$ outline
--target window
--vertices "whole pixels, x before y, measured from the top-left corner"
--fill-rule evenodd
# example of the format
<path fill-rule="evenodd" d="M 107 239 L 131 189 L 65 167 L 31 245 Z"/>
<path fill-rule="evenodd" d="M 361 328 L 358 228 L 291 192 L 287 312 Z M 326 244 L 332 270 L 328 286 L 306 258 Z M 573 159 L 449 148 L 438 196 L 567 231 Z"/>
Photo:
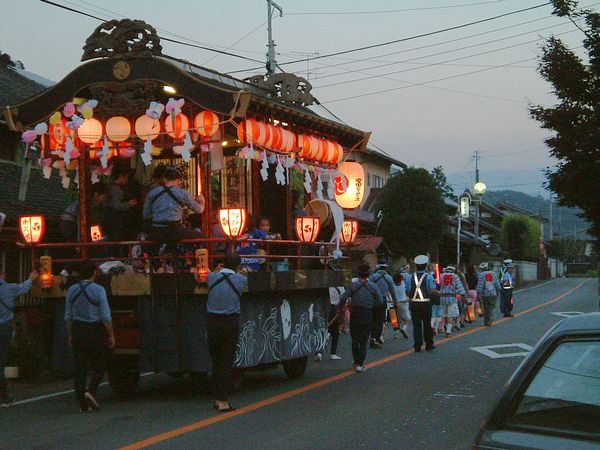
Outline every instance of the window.
<path fill-rule="evenodd" d="M 516 428 L 544 432 L 551 431 L 560 433 L 592 436 L 596 438 L 600 436 L 600 341 L 568 341 L 559 345 L 547 359 L 531 381 L 512 416 L 508 419 L 507 424 Z"/>

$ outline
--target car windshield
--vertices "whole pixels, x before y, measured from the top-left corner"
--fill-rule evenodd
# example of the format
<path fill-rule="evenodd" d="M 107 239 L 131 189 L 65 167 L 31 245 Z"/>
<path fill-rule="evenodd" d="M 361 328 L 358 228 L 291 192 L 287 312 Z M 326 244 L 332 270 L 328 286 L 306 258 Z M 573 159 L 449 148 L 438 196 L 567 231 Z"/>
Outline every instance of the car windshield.
<path fill-rule="evenodd" d="M 559 431 L 600 435 L 600 341 L 578 342 L 567 342 L 560 344 L 548 358 L 532 380 L 515 412 L 508 420 L 508 424 L 522 428 L 540 428 Z"/>

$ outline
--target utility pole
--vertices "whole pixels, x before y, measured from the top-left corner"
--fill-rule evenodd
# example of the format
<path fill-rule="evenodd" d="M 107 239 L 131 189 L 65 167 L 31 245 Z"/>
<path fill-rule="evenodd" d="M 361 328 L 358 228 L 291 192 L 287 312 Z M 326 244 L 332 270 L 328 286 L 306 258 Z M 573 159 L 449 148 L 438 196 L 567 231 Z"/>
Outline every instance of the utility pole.
<path fill-rule="evenodd" d="M 550 240 L 552 240 L 554 239 L 553 228 L 553 197 L 551 192 L 550 195 Z"/>
<path fill-rule="evenodd" d="M 275 47 L 276 45 L 272 37 L 272 17 L 276 8 L 279 12 L 279 16 L 282 17 L 283 15 L 283 10 L 281 7 L 271 0 L 266 0 L 268 8 L 268 51 L 266 55 L 267 59 L 266 65 L 267 75 L 274 74 L 277 66 L 275 52 Z"/>
<path fill-rule="evenodd" d="M 478 164 L 480 156 L 479 155 L 480 152 L 479 151 L 475 151 L 474 157 L 475 161 L 475 182 L 478 183 L 479 181 L 479 169 Z"/>
<path fill-rule="evenodd" d="M 475 238 L 478 239 L 479 237 L 479 232 L 480 210 L 480 205 L 481 199 L 479 195 L 475 195 L 476 201 L 475 199 L 475 204 L 476 208 L 475 215 L 474 230 Z M 480 179 L 479 178 L 479 151 L 475 151 L 474 157 L 475 161 L 475 184 L 479 183 Z"/>

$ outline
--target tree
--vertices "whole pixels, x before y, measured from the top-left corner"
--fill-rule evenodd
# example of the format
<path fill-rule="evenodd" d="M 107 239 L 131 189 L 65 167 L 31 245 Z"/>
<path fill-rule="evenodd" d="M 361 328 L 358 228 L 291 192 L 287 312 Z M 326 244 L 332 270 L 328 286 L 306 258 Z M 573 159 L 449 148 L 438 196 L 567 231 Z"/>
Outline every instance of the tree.
<path fill-rule="evenodd" d="M 377 210 L 383 212 L 383 218 L 380 231 L 386 242 L 394 254 L 412 257 L 420 253 L 425 253 L 433 247 L 440 243 L 447 228 L 448 220 L 445 204 L 440 190 L 434 178 L 426 169 L 410 167 L 390 178 L 387 183 L 382 189 L 377 201 Z"/>
<path fill-rule="evenodd" d="M 432 169 L 431 174 L 435 181 L 438 188 L 442 193 L 444 197 L 454 200 L 458 199 L 457 198 L 452 187 L 448 182 L 445 174 L 443 170 L 442 166 L 438 166 Z"/>
<path fill-rule="evenodd" d="M 554 135 L 545 141 L 551 152 L 559 161 L 556 170 L 546 170 L 550 189 L 558 194 L 560 204 L 564 206 L 579 207 L 582 211 L 582 216 L 591 222 L 591 234 L 600 238 L 600 204 L 597 193 L 600 189 L 600 14 L 589 10 L 577 10 L 577 0 L 552 0 L 555 15 L 569 18 L 585 35 L 582 46 L 587 54 L 586 62 L 581 59 L 558 38 L 550 36 L 543 47 L 539 70 L 541 76 L 551 84 L 559 102 L 553 107 L 533 106 L 529 109 L 531 116 L 540 122 L 543 128 L 553 131 Z M 577 19 L 583 19 L 585 28 L 580 27 Z"/>
<path fill-rule="evenodd" d="M 556 239 L 549 242 L 549 256 L 569 262 L 578 262 L 583 260 L 585 256 L 586 244 L 584 241 L 580 241 L 573 238 L 565 238 L 561 239 Z"/>
<path fill-rule="evenodd" d="M 518 214 L 511 214 L 504 217 L 501 224 L 500 237 L 500 242 L 502 247 L 512 259 L 532 261 L 538 261 L 539 257 L 539 246 L 541 234 L 539 222 L 532 218 Z"/>

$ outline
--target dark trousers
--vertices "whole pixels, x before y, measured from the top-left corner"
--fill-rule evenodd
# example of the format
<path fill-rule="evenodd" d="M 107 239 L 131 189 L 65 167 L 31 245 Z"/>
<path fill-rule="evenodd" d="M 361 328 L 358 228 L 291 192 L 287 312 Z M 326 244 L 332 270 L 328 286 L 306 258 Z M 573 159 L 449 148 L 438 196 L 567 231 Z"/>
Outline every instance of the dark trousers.
<path fill-rule="evenodd" d="M 482 296 L 481 301 L 484 313 L 484 325 L 491 325 L 493 320 L 493 311 L 496 305 L 497 297 L 495 296 Z"/>
<path fill-rule="evenodd" d="M 340 332 L 339 331 L 340 325 L 341 311 L 338 315 L 338 305 L 330 305 L 330 308 L 328 321 L 332 323 L 329 326 L 328 330 L 331 336 L 331 354 L 336 354 Z"/>
<path fill-rule="evenodd" d="M 212 361 L 212 378 L 213 394 L 216 399 L 220 401 L 227 401 L 230 388 L 232 384 L 232 368 L 235 356 L 239 333 L 239 314 L 226 315 L 210 314 L 209 312 L 207 324 L 208 345 Z"/>
<path fill-rule="evenodd" d="M 430 302 L 418 302 L 410 301 L 410 309 L 412 318 L 413 330 L 414 347 L 420 349 L 424 340 L 427 348 L 433 347 L 433 333 L 431 325 L 432 306 Z"/>
<path fill-rule="evenodd" d="M 350 318 L 350 331 L 352 342 L 352 349 L 354 364 L 363 366 L 365 360 L 372 322 L 372 310 L 370 309 L 357 307 L 352 307 Z"/>
<path fill-rule="evenodd" d="M 11 325 L 5 324 L 7 325 L 0 325 L 0 401 L 4 400 L 8 396 L 6 382 L 4 375 L 4 368 L 6 364 L 8 354 L 12 341 L 13 329 Z"/>
<path fill-rule="evenodd" d="M 513 289 L 502 289 L 500 292 L 500 309 L 502 313 L 506 315 L 511 313 L 513 309 L 512 299 L 513 293 Z"/>
<path fill-rule="evenodd" d="M 383 328 L 386 316 L 387 309 L 385 304 L 375 306 L 372 311 L 372 315 L 371 338 L 377 342 L 382 343 L 381 337 L 383 333 Z"/>
<path fill-rule="evenodd" d="M 84 399 L 84 395 L 86 391 L 95 396 L 105 371 L 105 362 L 108 350 L 107 341 L 107 333 L 104 325 L 100 322 L 89 323 L 83 322 L 73 322 L 72 327 L 72 343 L 74 370 L 74 385 L 76 397 L 81 407 L 85 407 L 86 403 Z M 90 374 L 89 385 L 87 382 L 87 375 Z"/>

